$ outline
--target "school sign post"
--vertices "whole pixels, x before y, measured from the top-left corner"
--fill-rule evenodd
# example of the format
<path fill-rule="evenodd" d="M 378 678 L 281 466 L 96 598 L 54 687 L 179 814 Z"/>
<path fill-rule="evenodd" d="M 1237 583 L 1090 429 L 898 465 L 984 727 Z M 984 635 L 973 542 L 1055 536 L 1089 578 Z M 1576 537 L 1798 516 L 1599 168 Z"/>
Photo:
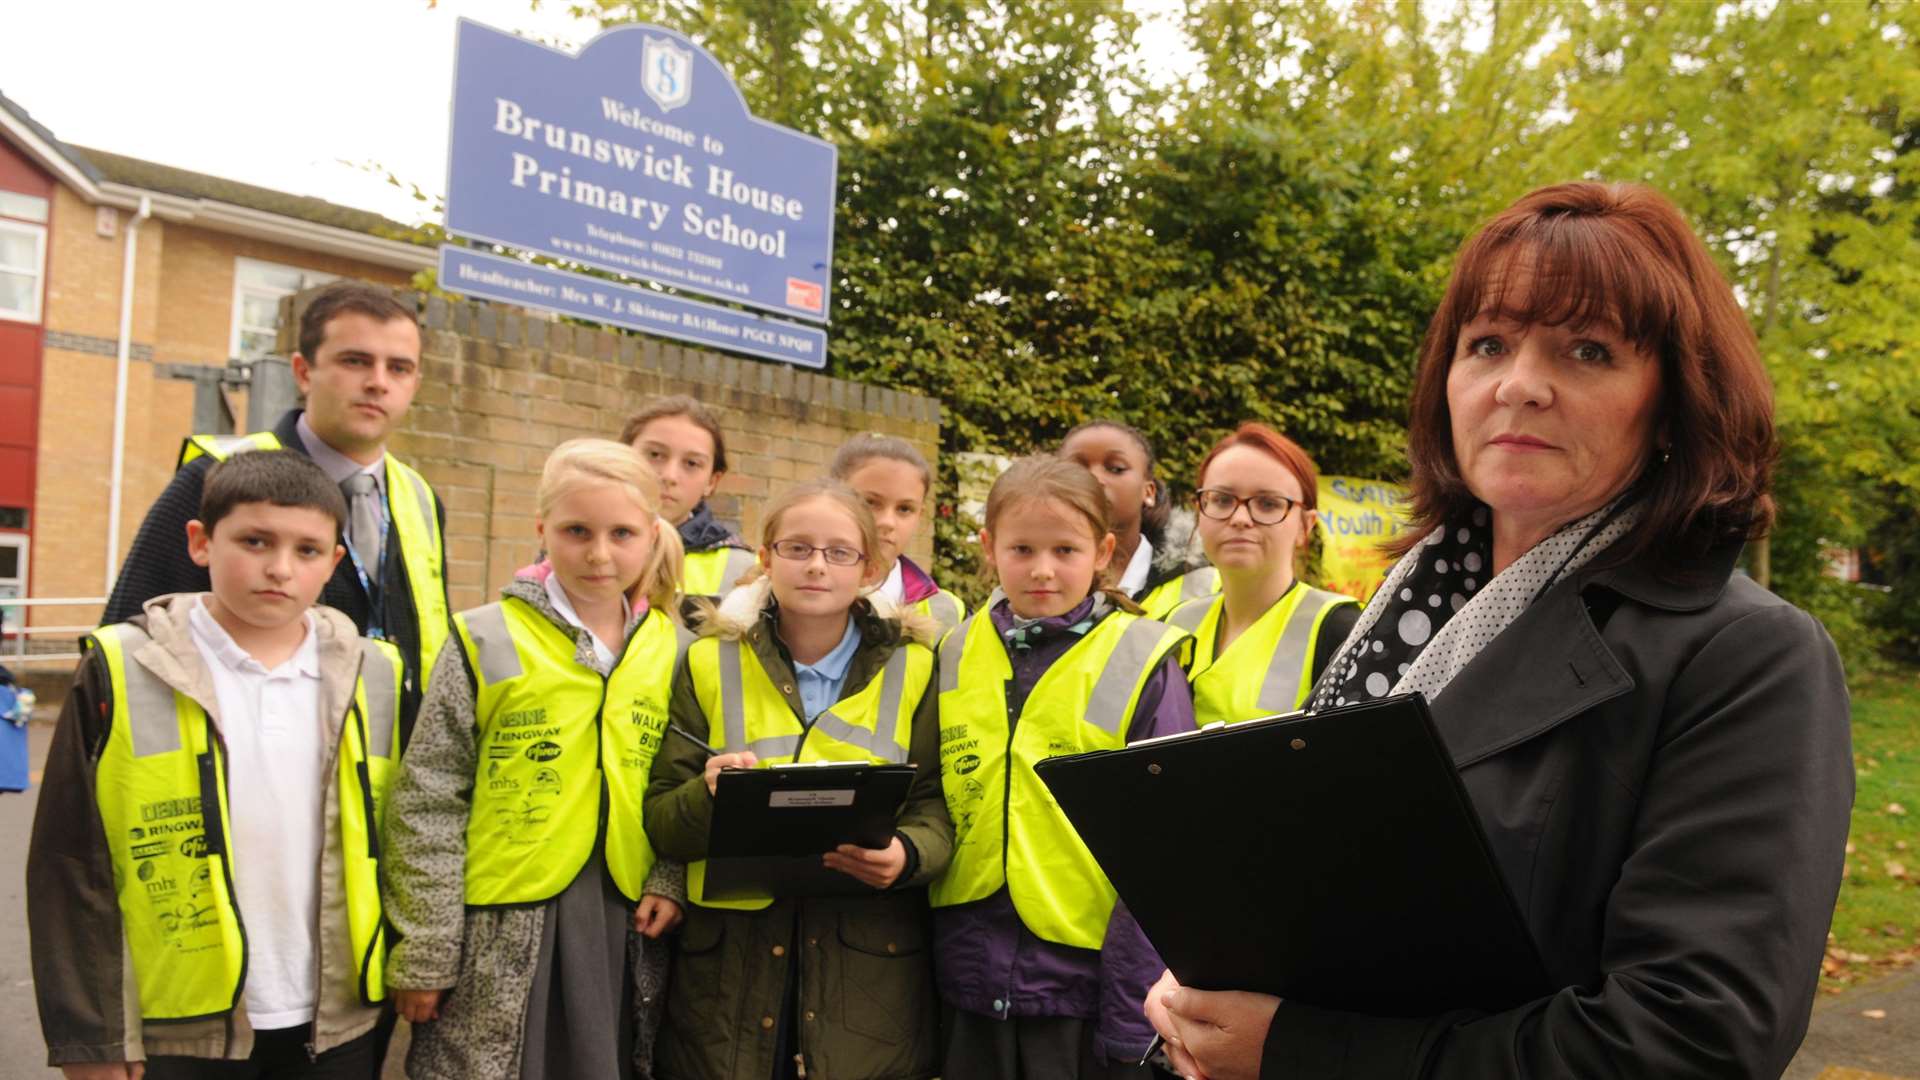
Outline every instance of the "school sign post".
<path fill-rule="evenodd" d="M 463 19 L 457 33 L 445 224 L 450 234 L 544 255 L 752 308 L 778 318 L 670 295 L 645 285 L 624 284 L 452 246 L 442 248 L 441 287 L 814 367 L 825 365 L 825 330 L 787 320 L 827 321 L 831 296 L 831 257 L 837 153 L 829 142 L 752 117 L 734 84 L 710 54 L 679 34 L 659 27 L 632 25 L 605 31 L 574 55 Z"/>

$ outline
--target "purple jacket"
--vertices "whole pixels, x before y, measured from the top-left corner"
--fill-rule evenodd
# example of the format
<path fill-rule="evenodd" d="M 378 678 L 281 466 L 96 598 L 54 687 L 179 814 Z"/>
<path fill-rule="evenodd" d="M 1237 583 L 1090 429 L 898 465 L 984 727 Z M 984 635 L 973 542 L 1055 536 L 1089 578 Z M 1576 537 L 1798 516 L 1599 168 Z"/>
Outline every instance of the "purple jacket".
<path fill-rule="evenodd" d="M 1045 941 L 1032 934 L 1020 920 L 1006 887 L 988 898 L 966 905 L 936 909 L 934 923 L 936 974 L 943 1000 L 955 1008 L 990 1017 L 1065 1016 L 1097 1020 L 1096 1044 L 1109 1060 L 1137 1060 L 1154 1035 L 1142 1012 L 1145 995 L 1165 967 L 1123 905 L 1116 906 L 1101 950 L 1081 949 Z M 1093 610 L 1091 597 L 1066 615 L 1042 620 L 1025 630 L 1023 646 L 1009 646 L 1013 676 L 1008 685 L 1009 707 L 1016 715 L 1040 677 L 1092 624 L 1078 626 Z M 1128 731 L 1128 742 L 1194 729 L 1195 721 L 1189 687 L 1174 655 L 1169 655 L 1144 685 Z M 1015 626 L 1007 601 L 995 604 L 990 614 L 1003 639 Z"/>

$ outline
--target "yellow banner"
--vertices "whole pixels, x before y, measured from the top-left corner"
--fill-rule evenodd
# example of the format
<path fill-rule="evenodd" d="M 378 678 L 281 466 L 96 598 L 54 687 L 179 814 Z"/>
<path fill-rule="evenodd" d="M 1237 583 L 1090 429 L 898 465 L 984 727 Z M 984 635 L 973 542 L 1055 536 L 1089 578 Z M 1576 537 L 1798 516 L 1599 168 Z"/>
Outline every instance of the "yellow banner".
<path fill-rule="evenodd" d="M 1393 483 L 1352 477 L 1320 476 L 1318 486 L 1318 507 L 1321 547 L 1320 570 L 1321 587 L 1356 597 L 1365 605 L 1393 562 L 1382 546 L 1410 528 L 1405 516 L 1406 488 Z"/>

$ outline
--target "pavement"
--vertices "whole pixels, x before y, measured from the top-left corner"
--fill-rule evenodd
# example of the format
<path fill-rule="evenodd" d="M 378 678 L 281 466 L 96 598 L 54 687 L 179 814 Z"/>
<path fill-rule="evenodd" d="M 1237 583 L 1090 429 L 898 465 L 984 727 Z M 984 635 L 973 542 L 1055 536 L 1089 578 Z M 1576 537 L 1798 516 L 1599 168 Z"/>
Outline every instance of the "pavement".
<path fill-rule="evenodd" d="M 1806 1040 L 1782 1080 L 1920 1080 L 1920 967 L 1835 995 L 1821 994 L 1816 1002 Z M 39 777 L 52 731 L 51 723 L 34 723 L 29 731 L 35 789 L 23 794 L 0 794 L 0 1080 L 46 1080 L 61 1074 L 47 1067 L 32 988 L 24 904 L 24 866 Z M 385 1073 L 386 1080 L 398 1080 L 406 1036 L 403 1022 Z"/>

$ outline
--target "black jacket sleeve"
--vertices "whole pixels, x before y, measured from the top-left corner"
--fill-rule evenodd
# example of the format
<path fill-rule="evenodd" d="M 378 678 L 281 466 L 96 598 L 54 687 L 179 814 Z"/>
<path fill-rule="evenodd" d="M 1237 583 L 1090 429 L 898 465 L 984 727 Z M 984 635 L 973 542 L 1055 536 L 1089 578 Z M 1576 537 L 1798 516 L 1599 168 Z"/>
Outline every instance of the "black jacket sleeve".
<path fill-rule="evenodd" d="M 119 1062 L 144 1059 L 137 1022 L 130 1031 L 128 1019 L 139 1015 L 132 969 L 124 963 L 123 929 L 111 859 L 96 796 L 96 765 L 109 733 L 111 696 L 103 662 L 97 650 L 83 660 L 60 714 L 46 763 L 27 858 L 27 917 L 35 991 L 50 1064 Z"/>
<path fill-rule="evenodd" d="M 181 592 L 205 592 L 211 588 L 208 570 L 193 563 L 189 555 L 186 531 L 187 523 L 198 518 L 204 480 L 213 460 L 203 456 L 180 468 L 147 512 L 122 563 L 116 583 L 101 618 L 101 626 L 123 622 L 141 613 L 144 603 L 154 597 Z"/>
<path fill-rule="evenodd" d="M 1519 1080 L 1526 1077 L 1622 1076 L 1676 1078 L 1780 1077 L 1804 1032 L 1838 889 L 1854 788 L 1848 696 L 1837 651 L 1817 621 L 1783 604 L 1733 620 L 1684 663 L 1667 692 L 1656 752 L 1636 792 L 1638 826 L 1605 904 L 1599 979 L 1497 1014 L 1388 1019 L 1282 1003 L 1269 1030 L 1261 1074 L 1294 1078 L 1372 1077 L 1429 1080 Z"/>

